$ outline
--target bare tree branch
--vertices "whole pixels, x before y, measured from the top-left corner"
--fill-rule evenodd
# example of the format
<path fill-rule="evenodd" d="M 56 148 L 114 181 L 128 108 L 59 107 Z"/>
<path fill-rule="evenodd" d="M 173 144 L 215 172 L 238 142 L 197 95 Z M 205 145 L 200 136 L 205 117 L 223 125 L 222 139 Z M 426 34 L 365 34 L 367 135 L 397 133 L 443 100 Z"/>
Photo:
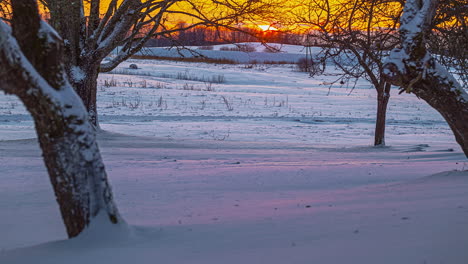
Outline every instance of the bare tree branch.
<path fill-rule="evenodd" d="M 424 100 L 442 115 L 454 133 L 456 140 L 460 145 L 466 156 L 468 157 L 468 95 L 454 77 L 440 64 L 436 61 L 427 49 L 427 45 L 428 37 L 434 24 L 433 19 L 436 13 L 438 0 L 428 0 L 423 2 L 416 0 L 407 0 L 401 21 L 400 34 L 401 42 L 400 47 L 393 50 L 390 55 L 384 66 L 384 78 L 393 84 L 401 87 L 401 89 L 409 93 L 413 93 Z"/>

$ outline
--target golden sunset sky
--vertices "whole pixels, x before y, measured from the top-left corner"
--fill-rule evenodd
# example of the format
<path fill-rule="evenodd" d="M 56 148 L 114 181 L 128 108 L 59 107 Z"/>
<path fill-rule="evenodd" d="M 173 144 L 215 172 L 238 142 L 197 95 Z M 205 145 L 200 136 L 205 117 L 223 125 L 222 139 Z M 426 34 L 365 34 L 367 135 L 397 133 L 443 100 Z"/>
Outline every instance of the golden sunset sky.
<path fill-rule="evenodd" d="M 312 28 L 311 24 L 324 20 L 326 16 L 324 12 L 317 9 L 317 4 L 325 4 L 326 0 L 320 1 L 308 0 L 304 1 L 296 0 L 289 1 L 281 0 L 265 0 L 272 4 L 268 7 L 259 9 L 259 12 L 235 19 L 225 20 L 225 23 L 230 23 L 230 25 L 239 25 L 256 27 L 263 30 L 270 29 L 274 30 L 276 29 L 309 27 Z M 213 4 L 212 0 L 192 0 L 188 1 L 177 1 L 169 10 L 173 12 L 180 12 L 178 13 L 166 13 L 165 20 L 167 25 L 175 25 L 180 22 L 184 22 L 189 24 L 198 22 L 194 16 L 180 14 L 185 11 L 188 15 L 196 13 L 190 3 L 202 10 L 203 16 L 210 19 L 214 19 L 227 16 L 236 12 L 249 0 L 231 0 L 230 2 L 239 7 L 232 9 Z M 349 2 L 349 0 L 329 0 L 332 12 L 338 12 L 344 8 L 343 2 Z M 111 0 L 101 0 L 101 14 L 105 13 Z M 392 9 L 387 6 L 385 12 L 389 13 L 402 8 L 398 4 L 394 4 Z M 85 1 L 85 15 L 89 15 L 89 1 Z M 357 21 L 352 23 L 357 27 L 363 27 Z M 300 20 L 308 20 L 313 23 L 306 23 Z M 382 26 L 386 26 L 384 22 L 379 22 Z"/>

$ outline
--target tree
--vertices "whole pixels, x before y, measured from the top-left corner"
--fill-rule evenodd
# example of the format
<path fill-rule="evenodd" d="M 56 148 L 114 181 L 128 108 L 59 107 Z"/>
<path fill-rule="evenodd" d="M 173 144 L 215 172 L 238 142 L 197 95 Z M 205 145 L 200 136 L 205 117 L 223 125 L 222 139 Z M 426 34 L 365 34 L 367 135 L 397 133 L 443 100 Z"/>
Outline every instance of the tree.
<path fill-rule="evenodd" d="M 457 74 L 461 83 L 464 87 L 468 87 L 468 7 L 465 0 L 448 0 L 439 2 L 433 23 L 433 27 L 428 38 L 428 47 L 430 52 L 435 55 L 434 58 L 448 69 L 452 73 Z"/>
<path fill-rule="evenodd" d="M 0 20 L 3 20 L 8 21 L 11 16 L 12 10 L 11 12 L 11 7 L 10 3 L 5 0 L 1 0 L 3 1 L 0 1 Z"/>
<path fill-rule="evenodd" d="M 404 13 L 401 19 L 401 25 L 399 30 L 400 36 L 400 47 L 393 49 L 389 57 L 384 66 L 384 76 L 386 80 L 394 85 L 398 86 L 404 91 L 414 94 L 425 101 L 442 115 L 447 122 L 454 134 L 457 141 L 468 158 L 468 95 L 457 81 L 430 53 L 427 48 L 428 37 L 434 25 L 434 17 L 440 1 L 434 0 L 428 0 L 424 1 L 414 0 L 407 0 L 404 9 Z"/>
<path fill-rule="evenodd" d="M 393 1 L 383 0 L 345 0 L 337 2 L 326 0 L 311 0 L 304 3 L 294 11 L 296 19 L 295 23 L 306 25 L 310 28 L 307 36 L 310 42 L 320 43 L 323 51 L 315 59 L 321 61 L 320 65 L 326 65 L 325 61 L 330 61 L 343 72 L 335 82 L 343 83 L 364 78 L 372 84 L 377 93 L 377 110 L 374 145 L 385 145 L 385 130 L 387 106 L 389 101 L 391 85 L 382 78 L 383 60 L 388 53 L 397 43 L 396 29 L 401 10 L 401 6 Z"/>
<path fill-rule="evenodd" d="M 64 43 L 65 68 L 72 85 L 86 106 L 92 124 L 98 126 L 96 101 L 98 72 L 109 72 L 141 49 L 149 39 L 160 36 L 168 38 L 172 38 L 175 33 L 197 27 L 201 25 L 216 27 L 223 26 L 230 28 L 239 19 L 249 19 L 264 14 L 268 14 L 268 9 L 273 5 L 265 0 L 248 1 L 214 0 L 110 0 L 105 2 L 98 0 L 40 0 L 49 14 L 49 21 L 63 39 Z M 104 63 L 101 62 L 118 46 L 122 47 L 117 55 Z M 180 20 L 188 22 L 181 26 Z M 90 10 L 85 12 L 85 7 Z"/>
<path fill-rule="evenodd" d="M 95 132 L 88 120 L 86 109 L 68 79 L 64 63 L 63 42 L 59 35 L 48 24 L 41 20 L 39 14 L 35 0 L 12 0 L 13 16 L 11 20 L 11 26 L 0 20 L 0 88 L 3 92 L 18 96 L 32 116 L 34 121 L 39 143 L 65 226 L 69 237 L 77 236 L 81 232 L 100 214 L 106 214 L 109 223 L 118 223 L 122 221 L 113 199 L 112 193 L 96 140 Z"/>

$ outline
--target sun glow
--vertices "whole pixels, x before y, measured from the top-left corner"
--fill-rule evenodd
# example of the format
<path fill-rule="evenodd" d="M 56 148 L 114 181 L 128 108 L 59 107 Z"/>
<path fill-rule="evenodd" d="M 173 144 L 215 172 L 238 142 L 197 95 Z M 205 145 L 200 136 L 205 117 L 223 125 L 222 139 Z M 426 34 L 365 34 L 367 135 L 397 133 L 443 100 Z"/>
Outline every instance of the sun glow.
<path fill-rule="evenodd" d="M 270 25 L 258 25 L 259 28 L 263 31 L 278 31 L 278 29 Z"/>

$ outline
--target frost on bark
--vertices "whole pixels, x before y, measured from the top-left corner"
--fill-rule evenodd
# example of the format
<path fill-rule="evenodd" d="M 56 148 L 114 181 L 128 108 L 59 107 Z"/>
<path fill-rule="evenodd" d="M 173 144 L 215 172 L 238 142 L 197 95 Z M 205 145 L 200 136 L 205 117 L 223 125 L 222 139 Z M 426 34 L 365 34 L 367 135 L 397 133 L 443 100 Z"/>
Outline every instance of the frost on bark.
<path fill-rule="evenodd" d="M 431 56 L 426 47 L 427 42 L 427 38 L 432 27 L 432 21 L 436 11 L 438 3 L 438 0 L 428 0 L 424 1 L 416 0 L 408 0 L 405 5 L 404 13 L 401 19 L 400 34 L 401 47 L 393 50 L 385 64 L 384 69 L 384 75 L 387 81 L 397 86 L 401 87 L 402 91 L 413 93 L 418 97 L 424 100 L 441 114 L 447 122 L 454 134 L 457 141 L 468 158 L 468 94 L 451 74 Z"/>
<path fill-rule="evenodd" d="M 11 27 L 0 20 L 0 89 L 6 93 L 18 96 L 32 115 L 43 156 L 69 238 L 76 236 L 81 232 L 100 214 L 106 214 L 110 223 L 117 223 L 122 221 L 113 200 L 111 188 L 108 182 L 106 173 L 98 147 L 94 130 L 88 120 L 86 109 L 70 83 L 67 76 L 63 62 L 62 40 L 52 28 L 40 19 L 35 0 L 12 0 L 13 16 Z"/>

